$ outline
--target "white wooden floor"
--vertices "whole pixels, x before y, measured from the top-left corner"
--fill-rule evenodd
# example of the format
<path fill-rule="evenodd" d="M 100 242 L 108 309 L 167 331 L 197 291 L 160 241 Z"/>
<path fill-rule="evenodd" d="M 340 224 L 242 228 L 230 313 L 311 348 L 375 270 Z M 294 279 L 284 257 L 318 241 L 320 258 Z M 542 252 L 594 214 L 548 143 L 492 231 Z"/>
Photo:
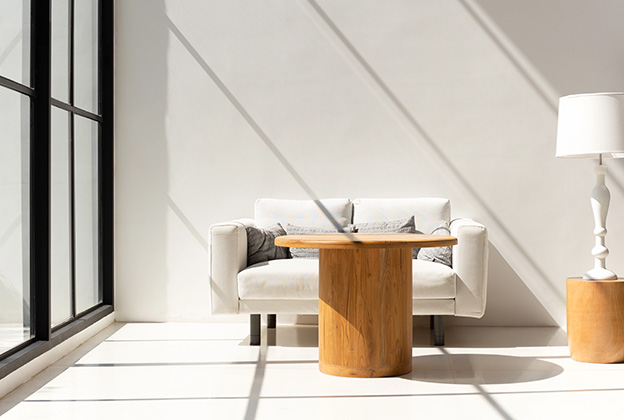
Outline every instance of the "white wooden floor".
<path fill-rule="evenodd" d="M 278 325 L 277 330 L 263 330 L 263 346 L 248 347 L 248 325 L 230 324 L 117 324 L 112 325 L 72 353 L 0 401 L 1 420 L 86 419 L 351 419 L 623 419 L 624 364 L 606 365 L 585 364 L 571 361 L 564 332 L 555 328 L 488 328 L 448 327 L 445 348 L 431 346 L 428 328 L 415 329 L 412 373 L 399 377 L 375 379 L 338 378 L 322 374 L 318 371 L 317 327 Z"/>

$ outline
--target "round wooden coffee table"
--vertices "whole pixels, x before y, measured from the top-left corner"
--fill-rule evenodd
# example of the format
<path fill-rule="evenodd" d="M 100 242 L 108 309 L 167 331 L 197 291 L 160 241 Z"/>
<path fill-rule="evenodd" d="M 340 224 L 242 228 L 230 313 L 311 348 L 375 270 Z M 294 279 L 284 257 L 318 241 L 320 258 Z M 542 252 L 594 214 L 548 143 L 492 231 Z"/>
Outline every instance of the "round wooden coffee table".
<path fill-rule="evenodd" d="M 290 235 L 277 237 L 274 244 L 286 247 L 319 248 L 319 367 L 321 372 L 332 375 L 351 377 L 379 377 L 400 375 L 411 372 L 412 364 L 412 248 L 449 246 L 457 244 L 457 238 L 448 236 L 390 233 L 336 233 L 336 234 Z"/>

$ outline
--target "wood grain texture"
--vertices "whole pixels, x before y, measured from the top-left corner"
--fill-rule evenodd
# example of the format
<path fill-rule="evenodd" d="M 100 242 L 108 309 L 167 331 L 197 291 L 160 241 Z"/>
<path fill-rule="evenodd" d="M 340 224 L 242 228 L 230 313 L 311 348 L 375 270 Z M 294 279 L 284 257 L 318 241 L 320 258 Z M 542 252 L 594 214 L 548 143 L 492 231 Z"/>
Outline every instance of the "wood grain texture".
<path fill-rule="evenodd" d="M 566 283 L 567 291 L 567 327 L 568 343 L 572 359 L 583 362 L 600 363 L 616 363 L 624 361 L 624 279 L 612 280 L 587 280 L 580 278 L 568 278 Z"/>
<path fill-rule="evenodd" d="M 449 246 L 457 244 L 457 238 L 449 236 L 399 233 L 333 233 L 331 234 L 297 235 L 286 235 L 277 237 L 274 243 L 278 246 L 304 248 L 335 249 L 374 248 L 402 248 L 409 247 L 416 248 Z"/>
<path fill-rule="evenodd" d="M 319 365 L 321 372 L 333 375 L 359 377 L 378 377 L 404 374 L 411 371 L 412 319 L 412 253 L 411 248 L 369 249 L 322 249 L 319 258 Z"/>

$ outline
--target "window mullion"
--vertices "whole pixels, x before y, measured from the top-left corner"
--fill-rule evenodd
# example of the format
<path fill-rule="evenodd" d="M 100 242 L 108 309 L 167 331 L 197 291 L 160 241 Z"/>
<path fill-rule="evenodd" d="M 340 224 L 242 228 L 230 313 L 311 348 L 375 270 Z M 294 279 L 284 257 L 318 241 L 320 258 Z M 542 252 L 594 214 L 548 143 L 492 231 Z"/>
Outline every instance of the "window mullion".
<path fill-rule="evenodd" d="M 70 143 L 69 147 L 70 153 L 69 163 L 70 179 L 69 183 L 70 197 L 70 265 L 71 287 L 71 318 L 74 319 L 77 313 L 76 304 L 76 266 L 75 262 L 76 248 L 75 246 L 76 242 L 75 237 L 76 233 L 75 222 L 75 144 L 74 114 L 69 112 L 69 139 Z"/>
<path fill-rule="evenodd" d="M 49 217 L 50 195 L 50 122 L 51 110 L 50 105 L 51 81 L 50 77 L 51 49 L 50 0 L 37 0 L 31 2 L 31 42 L 33 54 L 31 62 L 31 72 L 35 94 L 33 98 L 31 137 L 31 222 L 31 250 L 30 273 L 32 312 L 35 339 L 47 341 L 51 338 L 51 317 L 50 252 L 50 224 Z"/>
<path fill-rule="evenodd" d="M 74 105 L 74 44 L 75 34 L 74 27 L 75 29 L 74 20 L 74 0 L 68 0 L 69 8 L 68 14 L 69 34 L 68 61 L 69 59 L 68 72 L 68 77 L 69 97 L 68 101 L 69 105 Z"/>
<path fill-rule="evenodd" d="M 100 208 L 101 214 L 101 259 L 102 293 L 103 303 L 112 305 L 114 298 L 113 267 L 114 249 L 113 236 L 114 212 L 113 208 L 114 192 L 114 187 L 113 183 L 114 173 L 113 163 L 114 159 L 113 127 L 114 107 L 114 57 L 114 1 L 106 0 L 100 0 L 100 58 L 99 62 L 100 72 L 100 114 L 103 118 L 100 135 L 101 189 L 101 204 Z"/>
<path fill-rule="evenodd" d="M 70 227 L 71 231 L 70 240 L 71 247 L 70 251 L 71 269 L 71 315 L 73 320 L 77 314 L 76 299 L 76 261 L 75 234 L 76 236 L 75 219 L 75 147 L 74 112 L 70 109 L 70 126 L 69 130 L 70 136 L 70 158 L 69 162 L 70 168 L 70 195 L 71 199 L 70 210 Z M 69 85 L 69 105 L 74 106 L 74 67 L 75 25 L 74 0 L 69 0 L 69 15 L 68 19 L 69 27 Z"/>

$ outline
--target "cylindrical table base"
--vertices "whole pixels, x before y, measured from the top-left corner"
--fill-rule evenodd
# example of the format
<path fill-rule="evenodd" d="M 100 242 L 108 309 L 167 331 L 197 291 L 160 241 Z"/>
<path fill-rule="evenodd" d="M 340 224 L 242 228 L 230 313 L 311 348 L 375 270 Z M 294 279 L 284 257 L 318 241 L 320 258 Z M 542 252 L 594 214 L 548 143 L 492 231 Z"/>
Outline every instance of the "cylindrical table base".
<path fill-rule="evenodd" d="M 588 280 L 580 278 L 567 278 L 567 328 L 568 342 L 571 358 L 577 361 L 595 363 L 615 363 L 624 361 L 624 279 L 612 280 Z"/>
<path fill-rule="evenodd" d="M 319 259 L 319 367 L 321 372 L 332 375 L 356 377 L 376 377 L 402 375 L 411 371 L 412 362 L 412 248 L 375 249 L 321 249 Z"/>

